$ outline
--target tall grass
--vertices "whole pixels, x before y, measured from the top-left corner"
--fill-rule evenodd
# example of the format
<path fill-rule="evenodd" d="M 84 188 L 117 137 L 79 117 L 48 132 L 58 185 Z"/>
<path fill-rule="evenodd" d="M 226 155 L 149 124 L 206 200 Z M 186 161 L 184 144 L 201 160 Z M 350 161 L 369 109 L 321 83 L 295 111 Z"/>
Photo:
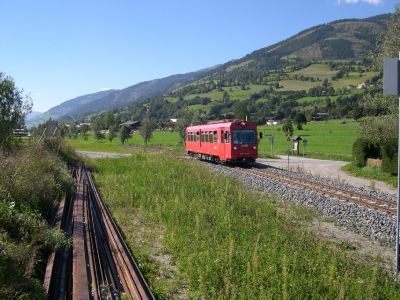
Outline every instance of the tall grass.
<path fill-rule="evenodd" d="M 62 232 L 51 228 L 46 220 L 61 198 L 64 192 L 72 187 L 73 182 L 64 163 L 58 156 L 62 154 L 65 159 L 72 158 L 73 152 L 64 148 L 54 139 L 42 144 L 32 143 L 7 156 L 0 153 L 0 299 L 44 299 L 44 291 L 40 281 L 41 273 L 47 251 L 69 244 Z"/>
<path fill-rule="evenodd" d="M 375 298 L 396 299 L 400 292 L 400 285 L 373 263 L 358 263 L 344 252 L 318 239 L 309 228 L 310 213 L 304 210 L 284 207 L 278 211 L 274 199 L 251 191 L 230 178 L 215 175 L 205 167 L 194 162 L 176 159 L 170 156 L 135 153 L 134 157 L 91 162 L 96 171 L 95 178 L 113 213 L 124 232 L 131 247 L 135 247 L 132 229 L 136 216 L 145 217 L 147 224 L 155 224 L 163 229 L 164 235 L 163 243 L 177 265 L 178 272 L 176 276 L 183 279 L 188 289 L 188 298 L 204 297 L 211 299 L 291 299 L 337 298 L 342 299 L 371 299 Z M 160 296 L 171 295 L 171 288 L 153 279 L 160 276 L 154 265 L 145 269 L 152 287 Z M 137 254 L 142 250 L 135 248 Z"/>

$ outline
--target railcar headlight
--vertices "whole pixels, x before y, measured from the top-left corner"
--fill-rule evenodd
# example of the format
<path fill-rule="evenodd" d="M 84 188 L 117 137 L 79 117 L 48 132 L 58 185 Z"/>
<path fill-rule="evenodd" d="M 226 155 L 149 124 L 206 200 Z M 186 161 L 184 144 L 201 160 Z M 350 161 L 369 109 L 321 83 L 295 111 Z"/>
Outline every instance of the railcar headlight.
<path fill-rule="evenodd" d="M 235 146 L 232 148 L 235 150 L 237 150 L 237 147 Z"/>
<path fill-rule="evenodd" d="M 255 146 L 253 146 L 253 149 L 256 150 L 258 148 Z"/>

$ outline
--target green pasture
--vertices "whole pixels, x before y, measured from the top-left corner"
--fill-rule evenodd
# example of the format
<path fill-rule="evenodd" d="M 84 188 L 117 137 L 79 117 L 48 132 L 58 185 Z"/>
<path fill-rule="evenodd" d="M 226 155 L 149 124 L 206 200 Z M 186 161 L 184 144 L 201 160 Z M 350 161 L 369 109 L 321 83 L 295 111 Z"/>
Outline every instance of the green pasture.
<path fill-rule="evenodd" d="M 282 91 L 303 91 L 301 90 L 307 91 L 312 88 L 315 87 L 320 86 L 323 84 L 320 82 L 305 81 L 297 80 L 281 80 L 283 81 L 279 81 L 280 86 L 283 86 L 277 90 Z"/>
<path fill-rule="evenodd" d="M 294 133 L 302 138 L 307 140 L 307 145 L 305 149 L 305 156 L 310 157 L 326 159 L 351 161 L 352 144 L 358 135 L 359 125 L 356 121 L 349 119 L 343 120 L 313 121 L 304 126 L 302 131 L 295 128 Z M 274 138 L 273 155 L 280 154 L 286 154 L 291 144 L 287 142 L 287 138 L 282 130 L 282 126 L 265 126 L 258 126 L 259 131 L 263 132 L 264 138 L 260 141 L 259 152 L 259 156 L 271 155 L 271 143 L 268 136 L 272 134 Z M 303 155 L 303 145 L 301 142 L 300 148 Z"/>
<path fill-rule="evenodd" d="M 357 86 L 361 83 L 366 81 L 370 79 L 378 73 L 376 72 L 369 72 L 361 73 L 361 77 L 359 72 L 351 72 L 348 77 L 344 77 L 338 80 L 332 81 L 330 81 L 332 87 L 336 89 L 341 88 L 346 88 L 349 86 Z"/>
<path fill-rule="evenodd" d="M 351 161 L 352 144 L 358 135 L 359 125 L 355 120 L 348 119 L 343 120 L 313 121 L 303 126 L 303 130 L 298 130 L 295 128 L 294 135 L 299 135 L 302 139 L 307 139 L 308 143 L 305 153 L 307 157 Z M 74 146 L 77 150 L 96 151 L 123 153 L 130 153 L 134 147 L 140 146 L 144 146 L 143 140 L 137 131 L 123 146 L 117 136 L 111 143 L 108 139 L 100 140 L 95 140 L 92 135 L 88 135 L 88 139 L 85 140 L 79 137 L 75 139 L 67 139 L 68 143 Z M 273 155 L 282 154 L 287 154 L 288 144 L 286 136 L 282 129 L 282 125 L 272 126 L 263 125 L 258 127 L 259 131 L 263 132 L 264 137 L 260 140 L 259 153 L 260 157 L 271 156 L 271 144 L 268 135 L 274 136 Z M 151 139 L 148 144 L 148 147 L 162 147 L 176 151 L 183 152 L 184 146 L 179 143 L 179 136 L 177 132 L 171 131 L 155 131 Z"/>
<path fill-rule="evenodd" d="M 329 65 L 325 64 L 311 64 L 311 65 L 305 68 L 292 72 L 291 74 L 301 75 L 318 78 L 323 81 L 325 79 L 331 80 L 330 79 L 338 72 L 330 69 Z"/>
<path fill-rule="evenodd" d="M 114 138 L 112 142 L 107 139 L 98 140 L 94 139 L 93 135 L 89 134 L 87 136 L 87 140 L 85 140 L 79 136 L 75 139 L 66 139 L 67 142 L 78 150 L 93 151 L 103 152 L 126 153 L 130 153 L 134 148 L 139 146 L 144 148 L 144 143 L 142 138 L 139 133 L 140 132 L 135 132 L 132 137 L 125 142 L 125 144 L 121 144 L 120 140 L 118 136 Z M 179 142 L 179 136 L 177 132 L 173 131 L 157 131 L 159 130 L 153 132 L 153 137 L 148 143 L 147 147 L 161 147 L 169 149 L 176 151 L 183 151 L 183 146 Z"/>
<path fill-rule="evenodd" d="M 400 284 L 380 267 L 379 259 L 358 254 L 353 245 L 348 246 L 339 241 L 328 241 L 318 237 L 312 228 L 313 221 L 317 216 L 311 211 L 283 203 L 270 196 L 254 192 L 232 178 L 214 174 L 205 166 L 194 161 L 175 158 L 171 155 L 137 153 L 128 158 L 96 160 L 91 163 L 96 181 L 130 248 L 133 252 L 156 297 L 160 299 L 390 299 L 396 299 L 400 292 Z"/>

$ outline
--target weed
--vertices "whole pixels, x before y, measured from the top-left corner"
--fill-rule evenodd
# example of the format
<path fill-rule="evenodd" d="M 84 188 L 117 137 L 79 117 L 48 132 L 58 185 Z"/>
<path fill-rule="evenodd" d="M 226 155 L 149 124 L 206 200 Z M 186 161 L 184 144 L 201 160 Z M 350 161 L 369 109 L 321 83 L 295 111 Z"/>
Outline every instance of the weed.
<path fill-rule="evenodd" d="M 175 298 L 175 290 L 185 286 L 188 298 L 244 298 L 249 299 L 266 298 L 363 298 L 366 290 L 372 290 L 378 298 L 395 298 L 400 291 L 400 285 L 381 269 L 377 268 L 375 278 L 370 276 L 376 266 L 355 261 L 343 251 L 313 237 L 307 225 L 311 219 L 307 213 L 287 214 L 283 203 L 278 214 L 273 199 L 251 191 L 234 180 L 212 174 L 207 168 L 192 161 L 180 160 L 168 155 L 138 153 L 129 158 L 99 160 L 92 163 L 97 171 L 95 178 L 111 210 L 125 234 L 129 245 L 139 257 L 148 257 L 147 250 L 137 246 L 134 237 L 135 233 L 131 228 L 137 212 L 146 220 L 145 224 L 162 228 L 164 237 L 160 242 L 176 263 L 175 284 L 162 278 L 156 265 L 150 265 L 144 272 L 152 288 L 167 297 Z M 151 232 L 148 237 L 142 236 L 151 240 Z"/>

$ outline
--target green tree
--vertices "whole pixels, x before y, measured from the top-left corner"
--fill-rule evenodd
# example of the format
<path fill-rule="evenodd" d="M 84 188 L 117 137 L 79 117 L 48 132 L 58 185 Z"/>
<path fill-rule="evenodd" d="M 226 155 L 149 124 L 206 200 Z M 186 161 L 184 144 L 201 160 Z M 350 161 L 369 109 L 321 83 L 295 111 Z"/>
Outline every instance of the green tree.
<path fill-rule="evenodd" d="M 85 124 L 82 124 L 79 129 L 80 131 L 81 137 L 85 140 L 89 139 L 87 138 L 87 134 L 90 129 L 89 125 Z"/>
<path fill-rule="evenodd" d="M 147 117 L 146 117 L 142 120 L 141 125 L 141 126 L 139 130 L 140 134 L 142 137 L 145 145 L 147 145 L 148 141 L 151 139 L 153 131 L 154 131 L 154 125 L 152 121 Z"/>
<path fill-rule="evenodd" d="M 114 114 L 113 112 L 107 112 L 104 117 L 104 122 L 105 128 L 109 128 L 114 125 L 115 125 L 115 121 Z"/>
<path fill-rule="evenodd" d="M 204 111 L 200 110 L 199 110 L 195 112 L 192 117 L 192 125 L 197 125 L 206 124 L 208 120 L 207 119 L 207 115 Z"/>
<path fill-rule="evenodd" d="M 222 99 L 222 103 L 226 104 L 226 103 L 230 102 L 230 98 L 228 93 L 225 91 L 224 91 Z"/>
<path fill-rule="evenodd" d="M 126 126 L 121 126 L 119 133 L 120 137 L 120 140 L 122 144 L 124 144 L 126 140 L 130 138 L 131 132 L 130 128 L 129 128 Z"/>
<path fill-rule="evenodd" d="M 95 139 L 100 140 L 104 139 L 106 137 L 101 133 L 102 125 L 102 121 L 99 117 L 95 117 L 97 118 L 92 119 L 91 126 L 91 130 L 92 128 L 93 134 Z"/>
<path fill-rule="evenodd" d="M 10 152 L 14 143 L 13 134 L 14 129 L 22 128 L 24 124 L 25 115 L 31 111 L 32 103 L 30 98 L 23 95 L 23 90 L 18 89 L 15 84 L 14 80 L 10 77 L 0 73 L 0 147 L 3 152 Z"/>
<path fill-rule="evenodd" d="M 282 129 L 287 137 L 290 138 L 293 136 L 294 128 L 293 129 L 293 124 L 292 120 L 285 120 L 285 122 L 282 128 Z"/>
<path fill-rule="evenodd" d="M 109 128 L 108 139 L 111 143 L 112 142 L 116 135 L 117 131 L 117 129 L 115 125 L 111 125 Z"/>
<path fill-rule="evenodd" d="M 193 115 L 187 108 L 185 108 L 180 111 L 180 112 L 178 120 L 177 120 L 175 128 L 178 133 L 180 137 L 181 142 L 184 142 L 185 140 L 185 131 L 188 126 L 192 123 Z"/>
<path fill-rule="evenodd" d="M 303 124 L 307 124 L 307 120 L 305 114 L 302 112 L 296 114 L 295 119 L 296 126 L 298 130 L 302 130 L 302 128 Z"/>
<path fill-rule="evenodd" d="M 234 109 L 234 114 L 236 118 L 241 120 L 245 120 L 249 113 L 247 107 L 243 102 L 239 101 L 235 104 Z"/>
<path fill-rule="evenodd" d="M 374 61 L 374 66 L 377 71 L 381 71 L 383 68 L 383 57 L 398 57 L 400 49 L 400 5 L 397 5 L 394 13 L 389 20 L 386 31 L 381 34 L 378 40 L 378 48 L 376 52 L 372 54 Z"/>

